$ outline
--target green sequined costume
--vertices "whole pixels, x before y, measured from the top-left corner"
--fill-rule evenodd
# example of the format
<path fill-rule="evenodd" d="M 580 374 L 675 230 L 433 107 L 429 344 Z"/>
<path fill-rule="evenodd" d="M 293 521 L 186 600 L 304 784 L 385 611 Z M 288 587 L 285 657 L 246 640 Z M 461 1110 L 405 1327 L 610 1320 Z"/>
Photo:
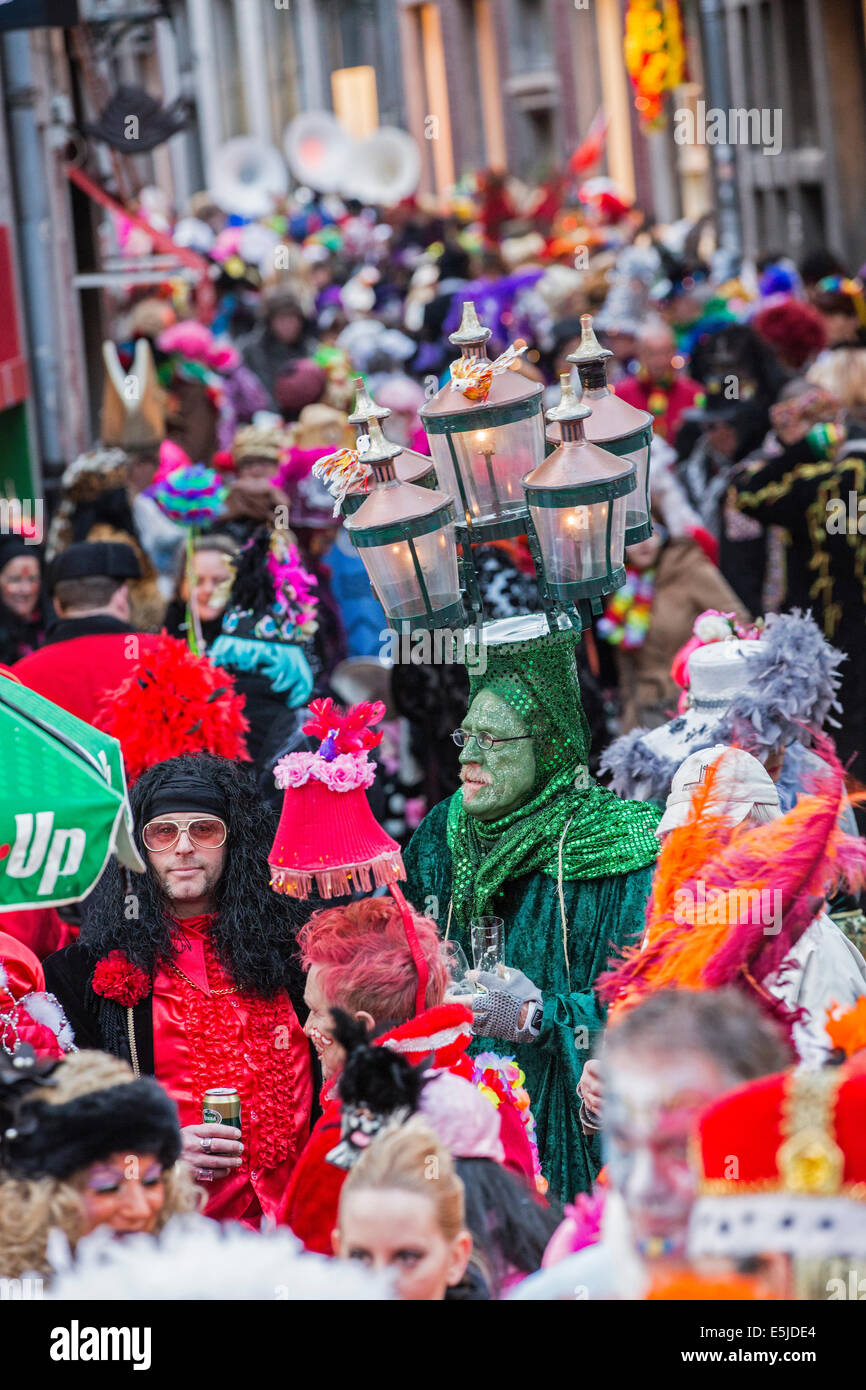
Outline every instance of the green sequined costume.
<path fill-rule="evenodd" d="M 481 913 L 494 912 L 505 920 L 505 959 L 530 977 L 544 995 L 542 1035 L 534 1042 L 513 1047 L 531 1097 L 543 1170 L 554 1193 L 566 1200 L 589 1188 L 598 1168 L 598 1151 L 580 1129 L 576 1085 L 595 1038 L 604 1025 L 604 1012 L 591 986 L 615 948 L 639 940 L 658 846 L 653 830 L 660 813 L 645 803 L 624 802 L 590 780 L 587 770 L 588 730 L 580 701 L 574 654 L 576 636 L 570 631 L 489 648 L 486 674 L 471 676 L 470 701 L 483 689 L 491 690 L 519 713 L 535 742 L 537 780 L 528 802 L 499 821 L 482 823 L 465 812 L 461 791 L 433 809 L 417 830 L 404 855 L 408 876 L 407 895 L 419 910 L 438 916 L 443 931 L 457 938 L 470 956 L 468 922 Z M 496 1040 L 478 1039 L 475 1047 L 502 1051 Z"/>

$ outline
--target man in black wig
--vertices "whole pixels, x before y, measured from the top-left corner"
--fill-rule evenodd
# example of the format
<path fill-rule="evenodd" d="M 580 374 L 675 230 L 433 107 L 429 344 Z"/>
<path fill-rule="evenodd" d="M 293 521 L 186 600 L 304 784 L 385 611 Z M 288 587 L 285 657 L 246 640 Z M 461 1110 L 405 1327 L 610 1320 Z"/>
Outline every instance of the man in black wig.
<path fill-rule="evenodd" d="M 303 1033 L 303 979 L 295 962 L 295 934 L 300 912 L 294 901 L 270 891 L 267 854 L 276 830 L 276 815 L 258 798 L 249 767 L 204 753 L 173 758 L 146 770 L 131 792 L 136 838 L 148 866 L 145 875 L 129 877 L 112 860 L 87 906 L 80 941 L 45 960 L 46 981 L 65 1007 L 79 1046 L 99 1048 L 129 1060 L 137 1073 L 155 1075 L 177 1102 L 182 1126 L 183 1157 L 208 1193 L 206 1215 L 256 1226 L 274 1212 L 309 1133 L 313 1086 L 309 1048 Z M 241 1131 L 203 1120 L 204 1092 L 213 1087 L 234 1087 L 241 1096 Z"/>

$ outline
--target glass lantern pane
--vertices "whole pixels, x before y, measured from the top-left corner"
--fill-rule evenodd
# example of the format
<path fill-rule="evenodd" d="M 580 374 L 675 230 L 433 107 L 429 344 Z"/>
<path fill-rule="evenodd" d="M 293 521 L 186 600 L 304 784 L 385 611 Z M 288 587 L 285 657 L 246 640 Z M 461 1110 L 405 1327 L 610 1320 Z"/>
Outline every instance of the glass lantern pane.
<path fill-rule="evenodd" d="M 637 482 L 635 490 L 626 496 L 626 529 L 634 528 L 644 525 L 649 519 L 649 508 L 647 498 L 647 488 L 650 446 L 646 445 L 623 457 L 624 461 L 629 461 L 634 464 Z"/>
<path fill-rule="evenodd" d="M 359 551 L 378 596 L 390 620 L 424 616 L 428 611 L 424 591 L 412 554 L 413 547 L 427 592 L 427 601 L 433 611 L 444 610 L 460 600 L 460 593 L 454 523 L 448 522 L 440 529 L 409 541 L 403 540 L 373 547 L 363 547 Z"/>
<path fill-rule="evenodd" d="M 468 525 L 505 521 L 525 514 L 526 496 L 520 480 L 541 462 L 544 455 L 543 418 L 538 414 L 526 419 L 490 428 L 472 428 L 449 436 L 431 433 L 429 438 L 440 489 L 454 498 L 459 517 L 466 512 Z M 451 450 L 453 444 L 463 486 L 462 494 L 456 475 Z"/>
<path fill-rule="evenodd" d="M 627 496 L 582 506 L 558 508 L 529 506 L 540 543 L 546 577 L 550 582 L 560 584 L 600 580 L 623 563 L 626 506 Z M 613 509 L 611 525 L 610 556 L 607 542 L 608 510 Z"/>

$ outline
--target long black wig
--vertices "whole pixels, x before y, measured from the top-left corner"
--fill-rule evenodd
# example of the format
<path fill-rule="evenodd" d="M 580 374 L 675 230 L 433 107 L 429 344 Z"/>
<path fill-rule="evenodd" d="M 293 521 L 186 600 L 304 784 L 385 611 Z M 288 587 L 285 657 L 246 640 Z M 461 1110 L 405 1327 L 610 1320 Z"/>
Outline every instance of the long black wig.
<path fill-rule="evenodd" d="M 312 911 L 324 905 L 315 898 L 301 904 L 270 889 L 267 857 L 277 828 L 278 814 L 257 794 L 252 766 L 202 752 L 166 760 L 145 771 L 130 793 L 137 847 L 148 862 L 141 839 L 142 809 L 155 792 L 186 771 L 213 782 L 227 806 L 227 837 L 224 870 L 217 886 L 217 914 L 211 937 L 218 957 L 240 990 L 268 997 L 286 988 L 295 1002 L 303 994 L 303 976 L 295 944 L 296 932 Z M 127 874 L 113 857 L 84 909 L 81 943 L 100 957 L 116 949 L 152 975 L 160 963 L 170 960 L 179 927 L 171 919 L 157 878 L 149 863 L 145 874 Z"/>

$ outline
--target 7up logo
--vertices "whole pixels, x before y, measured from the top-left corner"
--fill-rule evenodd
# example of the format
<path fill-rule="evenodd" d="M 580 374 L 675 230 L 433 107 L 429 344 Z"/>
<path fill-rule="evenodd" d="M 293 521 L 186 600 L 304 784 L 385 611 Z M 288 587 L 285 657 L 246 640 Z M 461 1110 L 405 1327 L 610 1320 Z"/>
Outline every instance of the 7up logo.
<path fill-rule="evenodd" d="M 43 870 L 36 891 L 38 897 L 50 894 L 54 889 L 59 877 L 74 874 L 80 867 L 86 844 L 86 834 L 82 828 L 54 829 L 54 811 L 40 811 L 35 816 L 30 813 L 15 814 L 16 836 L 6 867 L 8 877 L 26 879 Z"/>

